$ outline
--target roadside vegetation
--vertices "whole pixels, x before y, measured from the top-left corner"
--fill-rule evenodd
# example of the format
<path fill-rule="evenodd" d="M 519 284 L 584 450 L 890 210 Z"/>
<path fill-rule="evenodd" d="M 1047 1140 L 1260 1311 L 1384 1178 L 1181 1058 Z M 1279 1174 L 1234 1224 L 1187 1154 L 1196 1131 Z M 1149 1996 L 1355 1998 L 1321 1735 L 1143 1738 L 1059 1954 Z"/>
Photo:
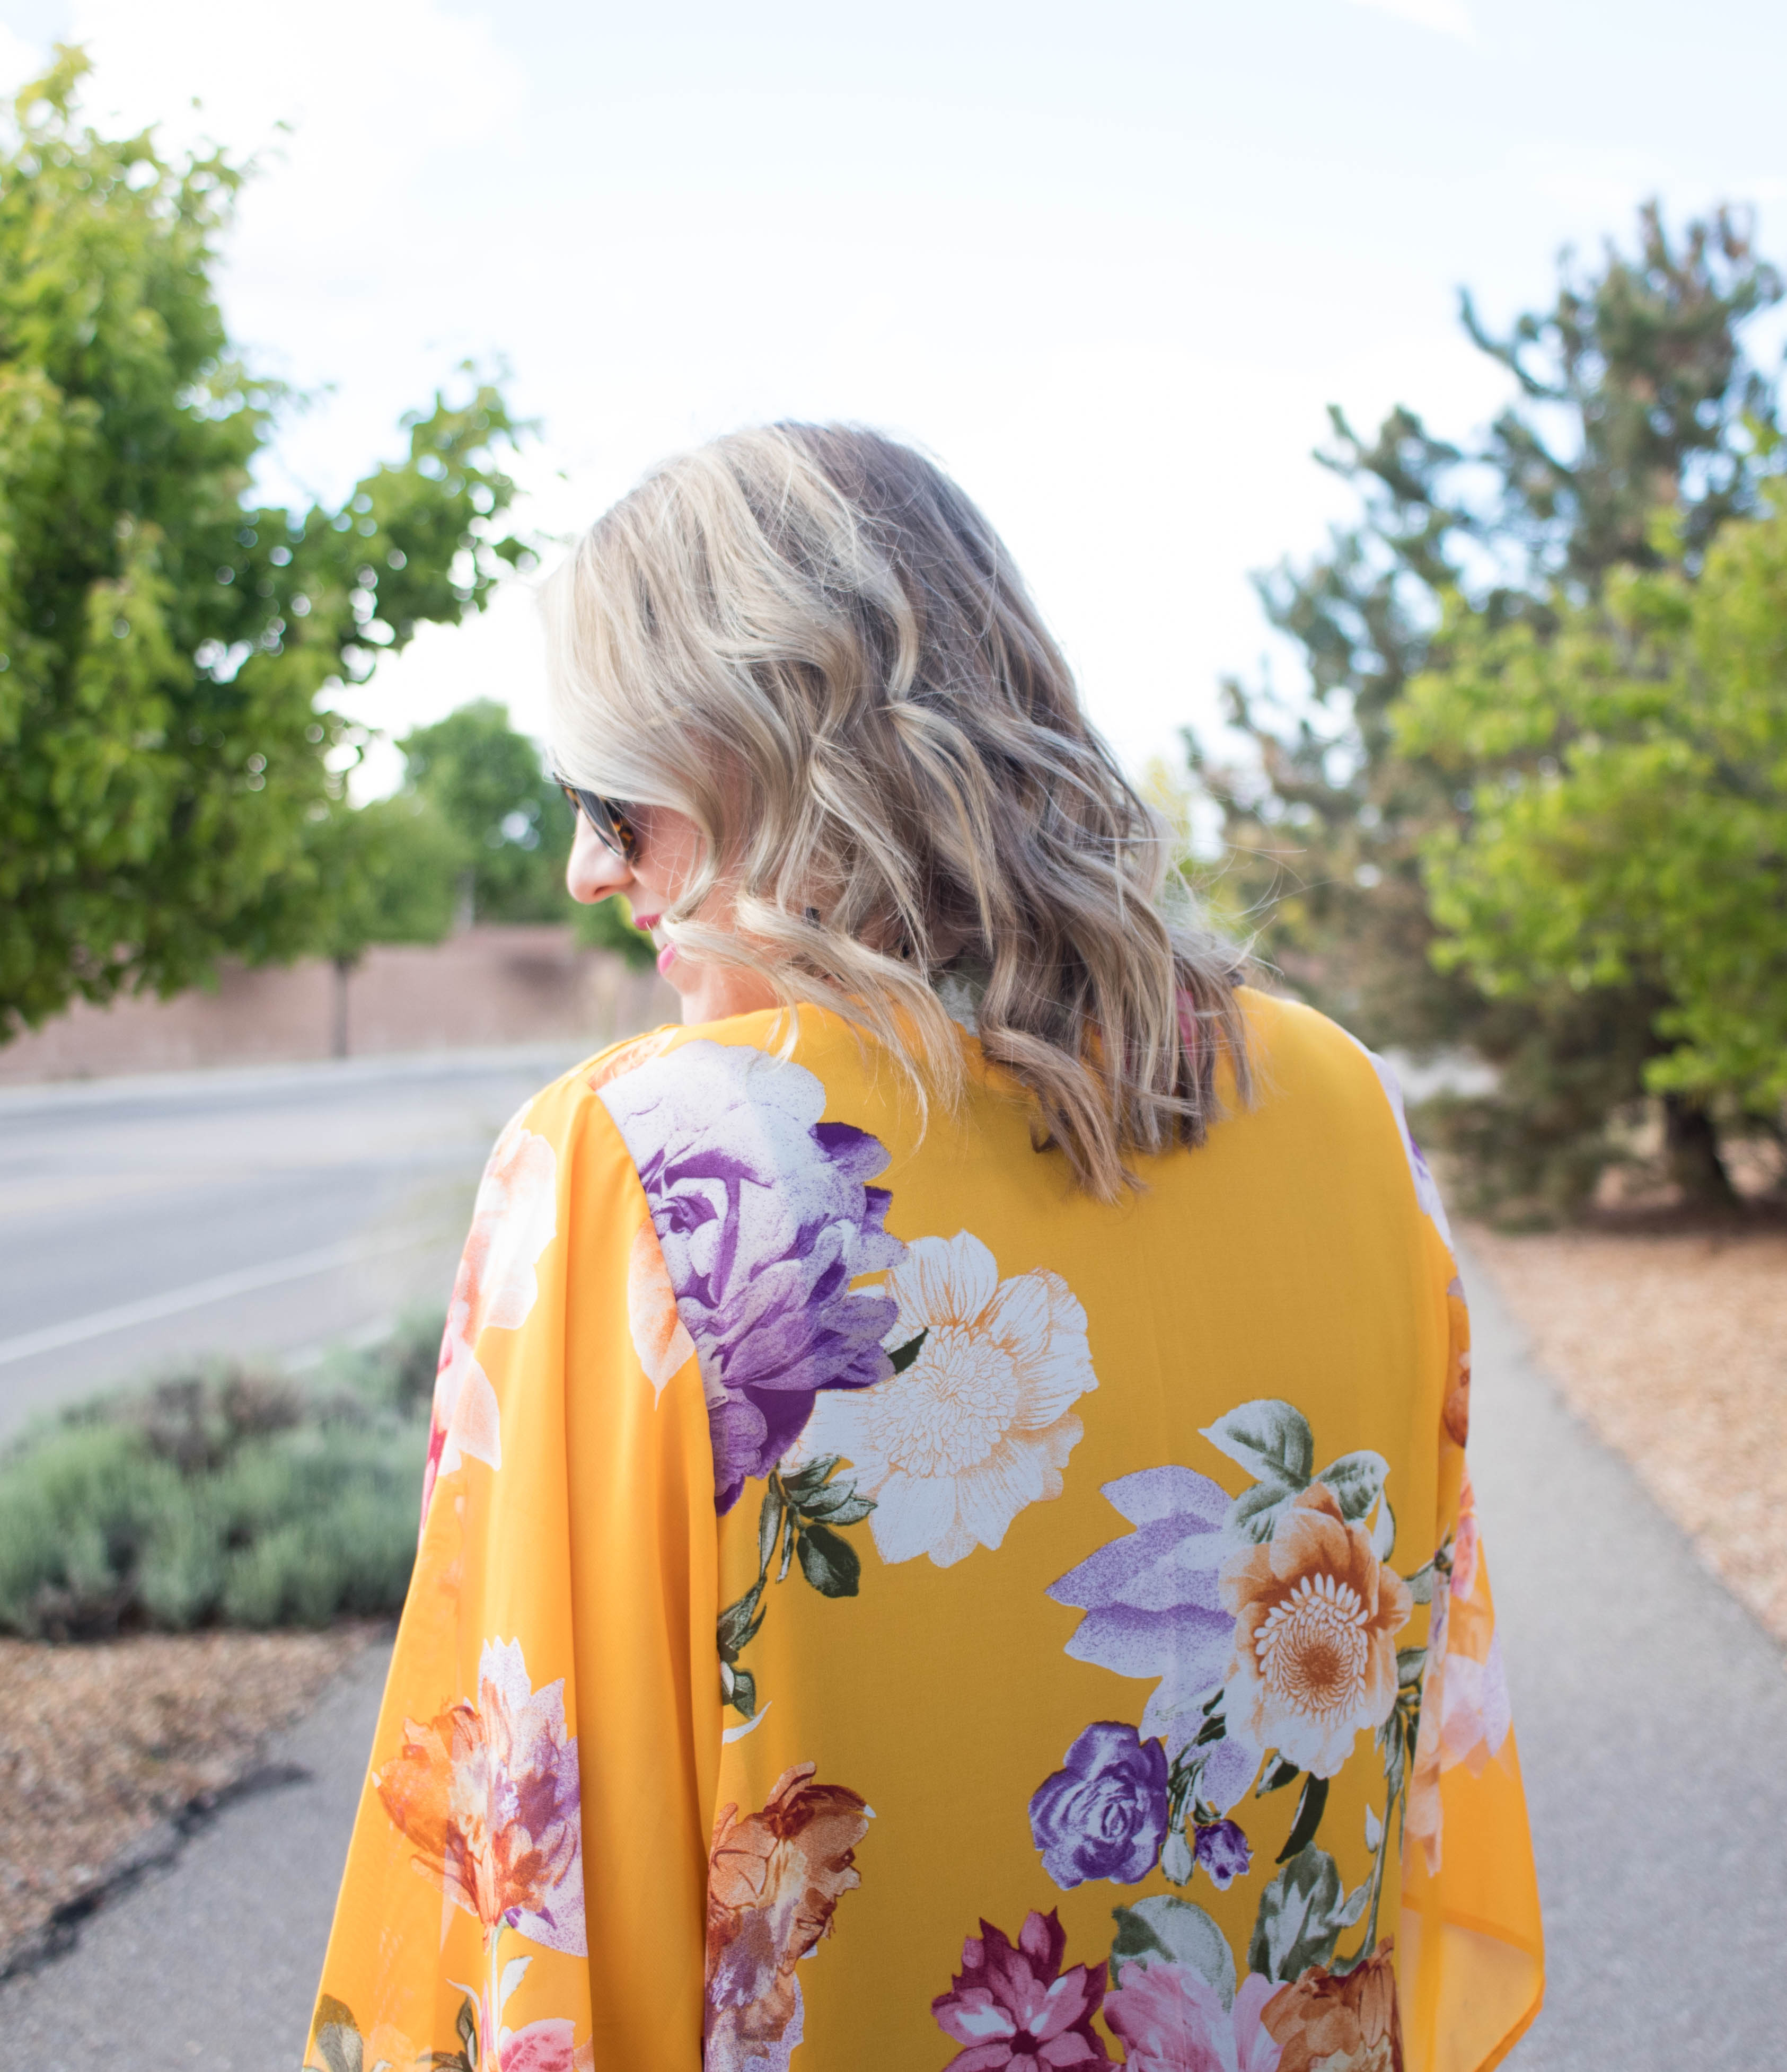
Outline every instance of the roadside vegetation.
<path fill-rule="evenodd" d="M 340 1618 L 394 1614 L 401 1606 L 412 1568 L 440 1317 L 410 1318 L 389 1341 L 369 1351 L 335 1355 L 316 1376 L 303 1379 L 221 1362 L 81 1405 L 35 1427 L 0 1457 L 0 1631 L 28 1638 L 84 1639 L 159 1629 L 319 1627 Z"/>
<path fill-rule="evenodd" d="M 1315 557 L 1258 578 L 1267 617 L 1300 648 L 1305 680 L 1283 697 L 1267 683 L 1225 686 L 1240 753 L 1189 740 L 1193 771 L 1223 819 L 1213 894 L 1283 982 L 1377 1047 L 1478 1059 L 1495 1069 L 1493 1090 L 1431 1102 L 1418 1122 L 1465 1201 L 1508 1222 L 1572 1220 L 1611 1188 L 1666 1186 L 1682 1205 L 1734 1215 L 1746 1171 L 1780 1170 L 1787 1070 L 1787 451 L 1758 325 L 1783 298 L 1781 275 L 1756 252 L 1747 212 L 1723 209 L 1673 234 L 1652 204 L 1630 245 L 1562 261 L 1554 301 L 1493 331 L 1464 294 L 1464 327 L 1509 380 L 1509 404 L 1488 427 L 1455 440 L 1400 405 L 1368 437 L 1334 409 L 1331 447 L 1317 457 L 1357 493 L 1357 516 Z"/>

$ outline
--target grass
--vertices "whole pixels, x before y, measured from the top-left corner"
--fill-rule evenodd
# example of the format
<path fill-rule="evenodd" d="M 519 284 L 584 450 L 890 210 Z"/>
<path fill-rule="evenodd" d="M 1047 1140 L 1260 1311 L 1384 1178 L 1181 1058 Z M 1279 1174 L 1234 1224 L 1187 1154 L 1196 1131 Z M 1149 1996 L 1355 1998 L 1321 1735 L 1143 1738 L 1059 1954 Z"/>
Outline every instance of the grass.
<path fill-rule="evenodd" d="M 401 1606 L 413 1561 L 440 1318 L 409 1318 L 389 1342 L 367 1352 L 334 1355 L 312 1382 L 220 1362 L 79 1407 L 36 1426 L 0 1457 L 0 1630 L 31 1638 L 90 1638 L 130 1631 L 324 1626 L 339 1617 L 393 1613 Z"/>

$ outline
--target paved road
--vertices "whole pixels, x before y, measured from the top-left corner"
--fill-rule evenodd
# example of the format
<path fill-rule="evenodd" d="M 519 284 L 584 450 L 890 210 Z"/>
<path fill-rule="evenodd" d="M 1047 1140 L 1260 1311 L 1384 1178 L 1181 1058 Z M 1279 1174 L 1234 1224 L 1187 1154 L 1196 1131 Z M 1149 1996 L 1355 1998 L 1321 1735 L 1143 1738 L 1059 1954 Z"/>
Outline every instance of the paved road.
<path fill-rule="evenodd" d="M 35 1412 L 186 1356 L 220 1351 L 290 1355 L 389 1320 L 412 1302 L 444 1303 L 479 1173 L 496 1132 L 521 1100 L 580 1054 L 562 1045 L 0 1089 L 0 1440 Z"/>
<path fill-rule="evenodd" d="M 1778 1649 L 1703 1570 L 1625 1469 L 1574 1421 L 1526 1359 L 1507 1316 L 1478 1277 L 1472 1286 L 1479 1353 L 1473 1457 L 1505 1639 L 1547 1912 L 1551 1980 L 1547 2011 L 1508 2062 L 1511 2072 L 1756 2072 L 1787 2062 L 1787 1971 L 1778 1955 L 1787 1933 L 1787 1675 Z M 0 1985 L 0 2064 L 63 2072 L 290 2072 L 301 2039 L 376 1712 L 380 1659 L 364 1659 L 273 1755 L 311 1770 L 312 1779 L 229 1807 L 177 1860 L 93 1918 L 72 1952 L 37 1973 Z"/>

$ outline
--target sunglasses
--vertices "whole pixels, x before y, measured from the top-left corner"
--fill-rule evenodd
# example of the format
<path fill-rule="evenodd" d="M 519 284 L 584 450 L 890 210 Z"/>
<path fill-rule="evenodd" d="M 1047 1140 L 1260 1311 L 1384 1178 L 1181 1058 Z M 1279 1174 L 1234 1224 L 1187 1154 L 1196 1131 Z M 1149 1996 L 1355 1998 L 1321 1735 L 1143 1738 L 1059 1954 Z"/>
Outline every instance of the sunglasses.
<path fill-rule="evenodd" d="M 559 775 L 556 779 L 574 811 L 582 814 L 599 841 L 621 861 L 631 863 L 638 852 L 638 833 L 624 804 L 577 786 Z"/>

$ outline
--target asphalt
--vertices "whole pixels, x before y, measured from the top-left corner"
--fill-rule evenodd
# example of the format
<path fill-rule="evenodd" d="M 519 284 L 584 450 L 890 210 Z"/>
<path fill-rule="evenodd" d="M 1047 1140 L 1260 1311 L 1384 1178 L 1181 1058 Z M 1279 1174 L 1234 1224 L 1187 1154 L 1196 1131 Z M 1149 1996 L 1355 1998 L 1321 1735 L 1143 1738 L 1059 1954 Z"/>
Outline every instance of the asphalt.
<path fill-rule="evenodd" d="M 1787 1670 L 1780 1646 L 1698 1562 L 1684 1536 L 1653 1504 L 1627 1465 L 1589 1435 L 1526 1357 L 1519 1333 L 1480 1274 L 1466 1274 L 1474 1318 L 1472 1461 L 1526 1781 L 1546 1926 L 1549 1977 L 1546 2012 L 1506 2062 L 1523 2072 L 1774 2072 L 1787 2058 Z"/>
<path fill-rule="evenodd" d="M 1545 2012 L 1506 2062 L 1517 2072 L 1748 2072 L 1787 2064 L 1787 1673 L 1779 1649 L 1706 1571 L 1625 1468 L 1574 1420 L 1526 1357 L 1517 1330 L 1481 1276 L 1470 1274 L 1477 1346 L 1473 1462 L 1513 1690 L 1546 1915 L 1550 1984 Z M 68 1955 L 0 1987 L 0 2065 L 41 2072 L 294 2072 L 375 1718 L 381 1659 L 365 1657 L 330 1692 L 315 1712 L 269 1751 L 269 1762 L 308 1773 L 228 1806 L 176 1856 L 93 1915 Z"/>
<path fill-rule="evenodd" d="M 577 1059 L 577 1047 L 558 1045 L 0 1089 L 0 1442 L 36 1415 L 113 1385 L 216 1353 L 300 1361 L 324 1342 L 376 1332 L 410 1306 L 444 1305 L 480 1171 L 500 1128 L 525 1097 Z"/>

